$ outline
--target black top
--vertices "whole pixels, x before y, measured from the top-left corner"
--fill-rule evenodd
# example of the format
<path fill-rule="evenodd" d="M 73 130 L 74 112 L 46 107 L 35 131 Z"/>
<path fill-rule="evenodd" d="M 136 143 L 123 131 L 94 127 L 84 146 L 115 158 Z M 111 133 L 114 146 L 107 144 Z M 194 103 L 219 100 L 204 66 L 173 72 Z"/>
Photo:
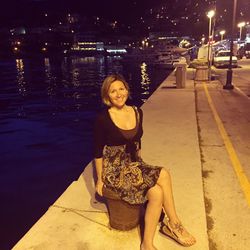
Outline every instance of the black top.
<path fill-rule="evenodd" d="M 103 155 L 103 149 L 105 145 L 109 146 L 113 146 L 126 145 L 126 150 L 131 154 L 132 160 L 134 160 L 135 142 L 138 142 L 141 146 L 141 138 L 143 134 L 142 123 L 143 118 L 143 114 L 141 108 L 133 107 L 138 115 L 137 120 L 137 131 L 134 137 L 128 140 L 123 134 L 121 130 L 115 125 L 110 116 L 108 109 L 105 110 L 98 114 L 95 122 L 94 135 L 94 158 L 101 158 Z"/>

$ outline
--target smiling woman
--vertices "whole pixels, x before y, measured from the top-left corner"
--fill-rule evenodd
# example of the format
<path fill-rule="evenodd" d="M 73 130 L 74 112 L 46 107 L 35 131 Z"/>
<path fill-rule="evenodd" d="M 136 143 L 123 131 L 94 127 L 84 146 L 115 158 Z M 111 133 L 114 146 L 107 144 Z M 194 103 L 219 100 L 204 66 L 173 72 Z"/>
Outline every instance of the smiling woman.
<path fill-rule="evenodd" d="M 97 115 L 94 131 L 94 151 L 95 165 L 97 174 L 96 191 L 102 197 L 106 189 L 115 194 L 123 201 L 129 205 L 137 205 L 144 204 L 147 200 L 147 206 L 145 214 L 145 228 L 141 245 L 141 250 L 151 250 L 156 249 L 153 244 L 153 240 L 162 209 L 163 207 L 169 219 L 167 225 L 162 221 L 161 233 L 175 240 L 183 246 L 192 246 L 195 242 L 195 238 L 187 232 L 181 223 L 176 213 L 173 199 L 170 173 L 163 167 L 149 165 L 142 160 L 140 152 L 141 148 L 141 140 L 143 133 L 142 122 L 143 124 L 143 110 L 135 106 L 130 106 L 126 104 L 129 93 L 129 88 L 123 77 L 116 74 L 106 76 L 101 89 L 103 103 L 109 107 Z"/>

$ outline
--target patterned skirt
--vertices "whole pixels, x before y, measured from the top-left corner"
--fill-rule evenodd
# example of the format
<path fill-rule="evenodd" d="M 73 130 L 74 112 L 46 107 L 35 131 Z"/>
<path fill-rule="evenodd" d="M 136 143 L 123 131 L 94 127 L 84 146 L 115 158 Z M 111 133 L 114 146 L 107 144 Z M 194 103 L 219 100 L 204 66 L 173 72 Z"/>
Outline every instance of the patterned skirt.
<path fill-rule="evenodd" d="M 137 161 L 132 162 L 131 159 L 130 154 L 126 152 L 126 145 L 120 145 L 118 146 L 105 146 L 103 153 L 103 174 L 102 176 L 105 186 L 113 191 L 118 194 L 121 199 L 131 204 L 143 204 L 147 200 L 146 195 L 148 190 L 155 185 L 159 177 L 162 167 L 147 165 L 139 156 Z M 138 153 L 139 147 L 138 143 L 136 144 L 136 149 Z"/>

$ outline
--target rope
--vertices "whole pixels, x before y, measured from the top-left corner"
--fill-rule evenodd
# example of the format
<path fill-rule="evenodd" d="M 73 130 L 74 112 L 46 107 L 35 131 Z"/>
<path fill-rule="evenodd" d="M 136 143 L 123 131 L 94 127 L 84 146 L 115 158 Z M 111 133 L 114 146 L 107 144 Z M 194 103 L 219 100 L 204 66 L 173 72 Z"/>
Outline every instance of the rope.
<path fill-rule="evenodd" d="M 104 224 L 100 222 L 94 220 L 82 214 L 81 213 L 81 212 L 98 213 L 106 213 L 107 215 L 107 212 L 95 210 L 84 210 L 72 208 L 65 207 L 57 205 L 53 205 L 50 207 L 53 207 L 63 209 L 66 211 L 64 212 L 71 212 L 76 214 L 92 222 L 100 225 L 111 230 L 111 227 Z"/>

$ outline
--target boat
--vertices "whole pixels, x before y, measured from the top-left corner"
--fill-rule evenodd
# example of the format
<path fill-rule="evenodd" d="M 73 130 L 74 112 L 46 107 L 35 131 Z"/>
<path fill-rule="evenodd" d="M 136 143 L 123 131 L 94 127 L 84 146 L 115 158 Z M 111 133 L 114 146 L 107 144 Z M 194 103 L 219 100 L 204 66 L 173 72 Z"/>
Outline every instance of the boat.
<path fill-rule="evenodd" d="M 174 63 L 177 63 L 179 60 L 180 56 L 176 54 L 174 54 L 167 52 L 162 52 L 164 53 L 159 53 L 156 59 L 153 61 L 151 63 L 152 66 L 158 68 L 174 69 Z"/>
<path fill-rule="evenodd" d="M 182 57 L 187 55 L 188 54 L 188 50 L 184 48 L 181 48 L 177 46 L 172 46 L 170 47 L 168 46 L 163 49 L 157 51 L 157 55 L 154 60 L 149 63 L 154 67 L 158 68 L 173 69 L 175 68 L 175 63 L 178 63 Z"/>

